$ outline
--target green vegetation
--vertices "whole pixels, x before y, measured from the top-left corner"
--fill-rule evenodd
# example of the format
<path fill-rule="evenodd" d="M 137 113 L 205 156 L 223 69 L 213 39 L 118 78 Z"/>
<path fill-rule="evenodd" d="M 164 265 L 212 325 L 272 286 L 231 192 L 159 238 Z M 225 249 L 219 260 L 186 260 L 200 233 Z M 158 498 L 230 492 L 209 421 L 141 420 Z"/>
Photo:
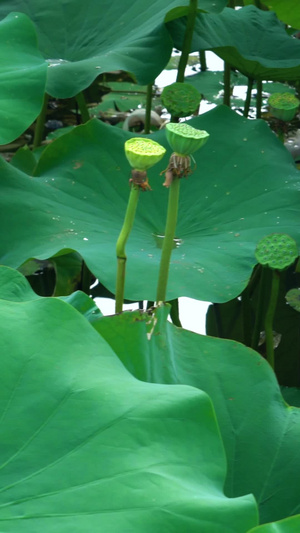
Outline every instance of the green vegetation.
<path fill-rule="evenodd" d="M 295 0 L 251 1 L 201 0 L 122 0 L 88 0 L 84 4 L 78 0 L 3 0 L 0 4 L 1 81 L 0 140 L 1 233 L 0 238 L 1 439 L 0 531 L 4 533 L 142 533 L 297 533 L 300 529 L 300 406 L 299 223 L 299 169 L 284 142 L 299 129 L 298 105 L 300 72 L 300 41 L 291 36 L 300 30 L 299 9 Z M 181 328 L 179 298 L 183 296 L 212 302 L 207 312 L 205 337 Z M 173 47 L 180 51 L 176 83 L 161 94 L 154 81 L 170 62 Z M 266 106 L 270 94 L 270 108 L 281 99 L 294 102 L 293 116 L 273 118 Z M 100 295 L 116 300 L 116 315 L 104 317 L 94 301 Z M 225 62 L 224 73 L 207 71 L 205 53 L 212 50 Z M 184 77 L 190 52 L 199 52 L 200 67 L 194 66 L 196 75 Z M 246 98 L 237 102 L 232 92 L 233 85 L 248 85 Z M 197 115 L 200 100 L 218 104 L 211 110 Z M 140 303 L 138 311 L 123 312 L 123 301 Z M 161 116 L 161 106 L 166 106 L 174 118 L 170 124 Z"/>

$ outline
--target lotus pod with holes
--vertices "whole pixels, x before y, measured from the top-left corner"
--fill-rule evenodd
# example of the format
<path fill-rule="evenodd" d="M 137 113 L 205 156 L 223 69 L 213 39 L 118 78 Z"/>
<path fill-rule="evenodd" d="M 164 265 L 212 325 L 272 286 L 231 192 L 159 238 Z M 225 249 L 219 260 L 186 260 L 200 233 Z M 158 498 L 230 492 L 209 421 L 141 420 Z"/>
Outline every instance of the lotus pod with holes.
<path fill-rule="evenodd" d="M 209 137 L 209 133 L 203 130 L 199 130 L 185 123 L 170 123 L 166 125 L 166 136 L 169 143 L 173 151 L 177 154 L 181 156 L 188 156 L 192 154 L 202 147 L 207 141 Z"/>
<path fill-rule="evenodd" d="M 180 82 L 176 82 L 164 88 L 161 95 L 161 99 L 163 104 L 171 115 L 179 118 L 182 117 L 186 117 L 195 113 L 199 106 L 201 99 L 201 94 L 196 88 L 191 85 L 184 83 Z"/>
<path fill-rule="evenodd" d="M 256 249 L 255 254 L 256 259 L 261 265 L 269 267 L 273 269 L 282 270 L 290 266 L 298 256 L 298 250 L 297 245 L 293 238 L 286 234 L 274 233 L 262 238 L 259 242 Z"/>
<path fill-rule="evenodd" d="M 131 138 L 125 142 L 125 154 L 132 168 L 139 171 L 146 171 L 160 161 L 166 152 L 165 148 L 158 143 L 150 139 L 143 138 Z"/>
<path fill-rule="evenodd" d="M 291 93 L 274 93 L 269 97 L 268 102 L 270 107 L 270 111 L 273 116 L 283 121 L 289 121 L 293 119 L 299 107 L 300 102 L 298 98 Z"/>

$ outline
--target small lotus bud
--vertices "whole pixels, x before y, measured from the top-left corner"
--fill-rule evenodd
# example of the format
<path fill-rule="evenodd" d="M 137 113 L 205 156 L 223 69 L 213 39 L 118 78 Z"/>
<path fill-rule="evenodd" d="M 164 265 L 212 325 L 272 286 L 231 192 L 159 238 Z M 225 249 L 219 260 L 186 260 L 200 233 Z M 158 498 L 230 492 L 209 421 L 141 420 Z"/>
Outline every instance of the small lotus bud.
<path fill-rule="evenodd" d="M 141 171 L 145 171 L 150 168 L 161 160 L 166 151 L 160 144 L 150 139 L 141 137 L 139 138 L 131 138 L 125 142 L 125 154 L 130 164 L 133 169 Z"/>
<path fill-rule="evenodd" d="M 268 102 L 270 109 L 271 114 L 275 117 L 283 121 L 289 121 L 293 119 L 299 107 L 300 103 L 299 99 L 294 96 L 293 94 L 289 93 L 274 93 L 269 97 Z"/>
<path fill-rule="evenodd" d="M 255 256 L 258 262 L 264 266 L 268 266 L 273 269 L 282 270 L 293 264 L 293 263 L 298 256 L 298 248 L 296 243 L 293 238 L 286 234 L 277 233 L 273 233 L 261 239 L 258 244 L 255 252 Z"/>
<path fill-rule="evenodd" d="M 185 123 L 170 123 L 166 125 L 166 136 L 169 143 L 173 151 L 177 154 L 182 156 L 186 156 L 190 155 L 196 151 L 204 145 L 207 141 L 209 137 L 209 133 L 203 130 L 199 130 Z"/>
<path fill-rule="evenodd" d="M 194 87 L 186 83 L 176 82 L 164 88 L 161 95 L 161 99 L 163 104 L 171 115 L 179 118 L 182 117 L 186 117 L 193 114 L 196 110 L 197 112 L 201 99 L 201 95 L 199 91 Z"/>

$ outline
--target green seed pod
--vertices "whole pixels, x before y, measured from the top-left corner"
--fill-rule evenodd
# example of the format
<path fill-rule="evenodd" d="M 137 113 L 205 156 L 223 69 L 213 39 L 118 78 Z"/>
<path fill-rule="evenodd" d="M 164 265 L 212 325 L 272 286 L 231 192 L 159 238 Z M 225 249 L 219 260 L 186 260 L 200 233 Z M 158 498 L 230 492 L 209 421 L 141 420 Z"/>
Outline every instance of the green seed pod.
<path fill-rule="evenodd" d="M 292 307 L 297 311 L 300 312 L 300 288 L 295 288 L 290 290 L 289 290 L 286 295 L 285 298 L 288 304 Z"/>
<path fill-rule="evenodd" d="M 275 117 L 283 121 L 289 121 L 293 119 L 298 109 L 300 102 L 293 94 L 289 93 L 274 93 L 269 97 L 268 102 L 270 109 L 271 114 Z"/>
<path fill-rule="evenodd" d="M 125 142 L 125 154 L 130 164 L 133 169 L 141 171 L 145 171 L 150 168 L 161 160 L 164 155 L 166 151 L 160 144 L 150 139 L 141 137 L 139 138 L 131 138 Z"/>
<path fill-rule="evenodd" d="M 207 141 L 209 137 L 209 133 L 203 130 L 196 129 L 185 123 L 168 123 L 166 126 L 166 136 L 169 143 L 173 151 L 177 154 L 183 156 L 191 155 L 193 153 L 203 146 Z"/>
<path fill-rule="evenodd" d="M 282 270 L 286 268 L 292 264 L 298 256 L 298 248 L 296 242 L 288 234 L 273 233 L 261 239 L 258 244 L 255 252 L 255 256 L 258 262 L 263 265 L 268 266 L 273 269 Z"/>
<path fill-rule="evenodd" d="M 182 117 L 186 117 L 193 114 L 198 108 L 202 97 L 200 93 L 196 88 L 189 84 L 180 82 L 176 82 L 164 88 L 161 95 L 161 99 L 163 104 L 171 115 L 179 118 Z"/>

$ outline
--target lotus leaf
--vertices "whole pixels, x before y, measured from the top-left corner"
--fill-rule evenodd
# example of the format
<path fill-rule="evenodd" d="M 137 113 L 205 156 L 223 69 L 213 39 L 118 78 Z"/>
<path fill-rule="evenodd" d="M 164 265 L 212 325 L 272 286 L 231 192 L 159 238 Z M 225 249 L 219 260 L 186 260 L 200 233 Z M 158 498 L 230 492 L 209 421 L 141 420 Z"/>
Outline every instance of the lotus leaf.
<path fill-rule="evenodd" d="M 36 32 L 33 24 L 26 15 L 19 13 L 10 13 L 7 17 L 0 21 L 0 97 L 1 101 L 0 116 L 0 144 L 7 144 L 21 135 L 37 117 L 40 112 L 43 103 L 47 69 L 47 65 L 38 49 Z M 23 98 L 26 93 L 26 102 Z"/>
<path fill-rule="evenodd" d="M 197 16 L 192 45 L 192 51 L 203 49 L 213 51 L 232 66 L 247 76 L 255 79 L 284 81 L 298 79 L 300 75 L 300 41 L 288 35 L 285 30 L 284 25 L 279 21 L 274 13 L 260 10 L 250 4 L 237 11 L 226 7 L 220 15 L 201 14 Z M 168 28 L 174 41 L 176 48 L 181 49 L 185 30 L 185 18 L 168 23 Z"/>
<path fill-rule="evenodd" d="M 209 142 L 195 155 L 196 167 L 193 174 L 186 180 L 182 180 L 177 232 L 171 263 L 167 298 L 172 299 L 185 295 L 208 301 L 227 301 L 239 294 L 245 286 L 255 263 L 254 251 L 260 238 L 274 231 L 287 233 L 299 243 L 299 223 L 297 191 L 299 187 L 299 174 L 290 155 L 264 122 L 246 120 L 225 107 L 220 107 L 190 121 L 189 124 L 210 134 Z M 2 181 L 0 195 L 2 226 L 10 229 L 0 235 L 1 263 L 16 268 L 30 258 L 46 259 L 60 251 L 76 250 L 82 256 L 91 272 L 113 293 L 115 288 L 115 245 L 122 225 L 129 194 L 130 167 L 124 155 L 124 143 L 132 134 L 104 124 L 95 119 L 56 140 L 43 151 L 33 179 L 0 159 Z M 155 299 L 158 270 L 166 215 L 167 193 L 158 174 L 166 167 L 170 150 L 163 130 L 150 136 L 168 149 L 168 156 L 149 171 L 149 183 L 153 190 L 141 194 L 135 224 L 127 245 L 128 258 L 125 298 L 133 300 Z"/>
<path fill-rule="evenodd" d="M 134 533 L 160 531 L 197 533 L 201 530 L 205 533 L 244 533 L 258 523 L 256 505 L 252 495 L 234 499 L 224 496 L 223 487 L 226 470 L 225 456 L 211 402 L 206 394 L 191 387 L 160 385 L 139 382 L 125 369 L 109 346 L 77 311 L 56 298 L 17 299 L 15 294 L 12 301 L 0 299 L 1 349 L 2 358 L 0 379 L 1 433 L 0 451 L 1 463 L 0 517 L 2 533 L 36 533 L 106 531 L 112 533 L 127 531 Z M 8 288 L 14 289 L 16 280 L 14 271 L 4 268 Z"/>
<path fill-rule="evenodd" d="M 186 15 L 189 0 L 158 0 L 152 3 L 147 0 L 122 0 L 122 10 L 119 0 L 73 0 L 68 2 L 61 0 L 26 0 L 1 0 L 0 5 L 0 20 L 13 10 L 27 14 L 35 24 L 38 33 L 40 50 L 49 64 L 47 86 L 47 92 L 52 96 L 58 98 L 72 97 L 90 85 L 99 74 L 114 70 L 128 71 L 142 84 L 152 83 L 167 63 L 172 52 L 172 42 L 163 22 L 167 15 L 171 18 Z M 226 0 L 216 0 L 212 3 L 208 0 L 199 0 L 197 8 L 218 13 L 227 4 Z"/>
<path fill-rule="evenodd" d="M 263 4 L 264 4 L 270 9 L 276 12 L 278 18 L 287 24 L 295 28 L 300 29 L 300 19 L 299 4 L 297 0 L 261 0 Z"/>
<path fill-rule="evenodd" d="M 270 366 L 259 354 L 237 342 L 200 335 L 176 327 L 167 321 L 167 309 L 161 308 L 152 316 L 135 312 L 113 317 L 104 317 L 95 323 L 95 327 L 110 345 L 130 372 L 140 380 L 155 383 L 189 384 L 208 393 L 212 399 L 216 412 L 227 455 L 228 465 L 228 473 L 225 488 L 227 496 L 235 497 L 250 492 L 254 494 L 259 505 L 261 523 L 275 521 L 300 512 L 300 461 L 299 450 L 300 428 L 300 409 L 288 406 L 284 401 L 274 374 Z"/>
<path fill-rule="evenodd" d="M 300 515 L 297 515 L 280 521 L 267 524 L 253 528 L 247 533 L 298 533 L 300 529 Z"/>

